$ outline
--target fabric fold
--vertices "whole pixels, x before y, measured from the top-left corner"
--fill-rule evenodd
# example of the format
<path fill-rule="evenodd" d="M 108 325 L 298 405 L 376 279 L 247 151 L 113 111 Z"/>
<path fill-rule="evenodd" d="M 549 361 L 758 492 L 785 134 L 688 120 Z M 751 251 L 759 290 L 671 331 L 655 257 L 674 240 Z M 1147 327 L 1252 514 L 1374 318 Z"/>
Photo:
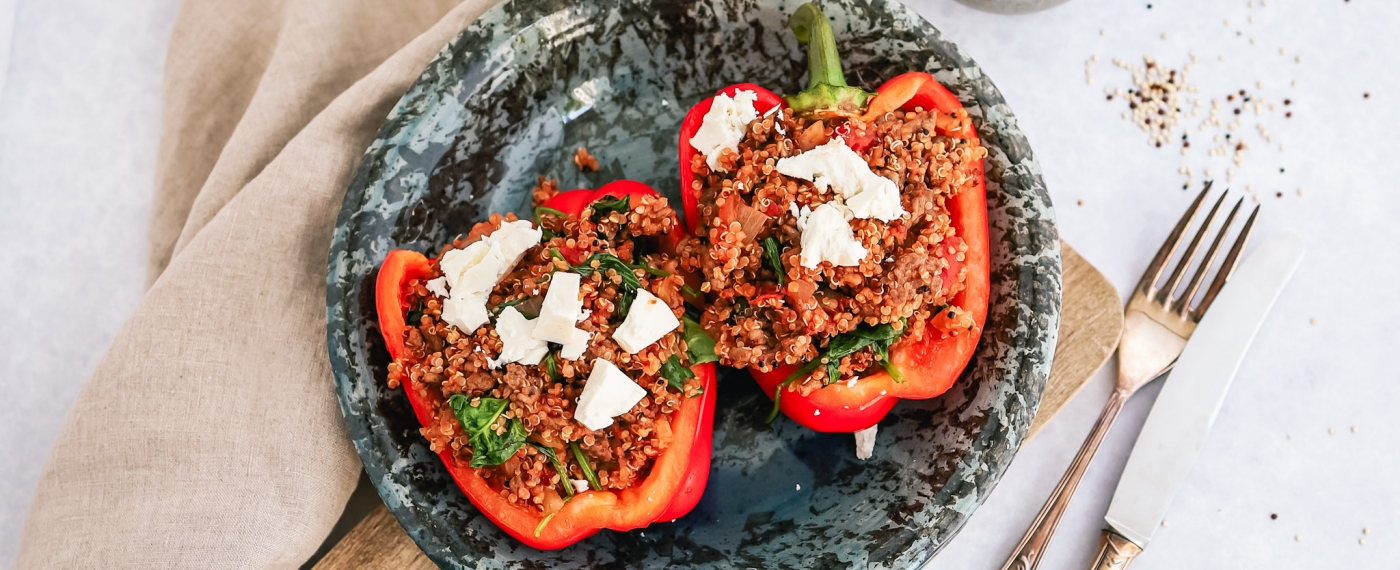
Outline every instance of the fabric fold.
<path fill-rule="evenodd" d="M 325 271 L 332 226 L 354 169 L 388 111 L 443 45 L 491 5 L 486 0 L 383 3 L 370 0 L 189 0 L 181 9 L 168 60 L 165 110 L 151 236 L 152 286 L 85 385 L 47 463 L 24 532 L 17 568 L 197 567 L 214 568 L 296 568 L 313 553 L 340 514 L 361 470 L 334 396 L 325 343 Z"/>

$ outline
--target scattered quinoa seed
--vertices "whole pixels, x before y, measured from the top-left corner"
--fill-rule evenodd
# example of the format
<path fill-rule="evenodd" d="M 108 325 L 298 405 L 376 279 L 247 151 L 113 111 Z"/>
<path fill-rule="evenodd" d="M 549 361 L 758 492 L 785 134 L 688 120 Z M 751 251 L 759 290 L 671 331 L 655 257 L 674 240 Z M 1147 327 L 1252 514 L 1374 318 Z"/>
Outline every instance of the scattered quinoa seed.
<path fill-rule="evenodd" d="M 1301 542 L 1302 538 L 1301 539 L 1301 535 L 1295 535 L 1294 538 L 1295 542 Z"/>
<path fill-rule="evenodd" d="M 1310 318 L 1309 322 L 1310 322 L 1311 325 L 1317 325 L 1318 321 L 1316 318 Z"/>
<path fill-rule="evenodd" d="M 1362 533 L 1365 535 L 1369 535 L 1370 534 L 1370 530 L 1369 527 L 1366 527 L 1362 529 Z"/>
<path fill-rule="evenodd" d="M 1278 517 L 1279 516 L 1275 513 L 1270 515 L 1271 520 L 1276 520 Z"/>
<path fill-rule="evenodd" d="M 1366 543 L 1365 539 L 1363 538 L 1359 538 L 1358 541 L 1359 545 L 1364 546 Z"/>
<path fill-rule="evenodd" d="M 1328 433 L 1329 435 L 1333 435 L 1335 434 L 1335 430 L 1332 428 L 1328 428 Z"/>

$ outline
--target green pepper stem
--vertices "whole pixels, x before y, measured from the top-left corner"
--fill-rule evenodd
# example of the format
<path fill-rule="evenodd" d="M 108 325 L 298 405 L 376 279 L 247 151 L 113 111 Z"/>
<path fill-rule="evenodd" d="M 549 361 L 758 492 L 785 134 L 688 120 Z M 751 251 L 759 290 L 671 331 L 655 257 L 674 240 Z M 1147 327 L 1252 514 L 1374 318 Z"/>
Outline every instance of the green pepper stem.
<path fill-rule="evenodd" d="M 833 30 L 825 15 L 815 4 L 808 2 L 800 6 L 789 19 L 789 25 L 799 42 L 808 45 L 808 88 L 800 93 L 783 97 L 797 115 L 820 118 L 833 117 L 855 117 L 862 114 L 870 98 L 874 95 L 858 87 L 849 86 L 845 80 Z"/>
<path fill-rule="evenodd" d="M 820 83 L 838 87 L 847 86 L 836 47 L 835 36 L 829 22 L 822 11 L 814 4 L 810 2 L 802 4 L 789 20 L 789 25 L 799 42 L 808 46 L 808 59 L 809 81 L 806 89 L 815 89 Z"/>

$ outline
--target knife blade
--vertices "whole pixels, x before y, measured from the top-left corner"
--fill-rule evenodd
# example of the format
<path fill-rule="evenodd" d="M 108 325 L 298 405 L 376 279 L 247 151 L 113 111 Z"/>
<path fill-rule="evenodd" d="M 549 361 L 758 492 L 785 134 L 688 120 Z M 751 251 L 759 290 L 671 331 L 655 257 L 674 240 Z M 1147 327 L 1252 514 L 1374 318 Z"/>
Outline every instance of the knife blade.
<path fill-rule="evenodd" d="M 1233 378 L 1268 311 L 1299 264 L 1306 248 L 1297 234 L 1285 233 L 1270 237 L 1243 260 L 1201 320 L 1157 398 L 1130 455 L 1105 518 L 1110 530 L 1118 533 L 1139 547 L 1145 547 L 1165 516 L 1175 494 L 1186 479 L 1216 417 Z"/>

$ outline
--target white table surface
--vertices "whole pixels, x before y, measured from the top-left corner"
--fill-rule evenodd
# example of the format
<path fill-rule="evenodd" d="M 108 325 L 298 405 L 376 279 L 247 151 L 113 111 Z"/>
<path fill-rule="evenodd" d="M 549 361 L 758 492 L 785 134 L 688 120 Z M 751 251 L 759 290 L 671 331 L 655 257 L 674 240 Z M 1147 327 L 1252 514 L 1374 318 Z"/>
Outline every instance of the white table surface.
<path fill-rule="evenodd" d="M 1133 568 L 1391 568 L 1400 566 L 1400 387 L 1391 358 L 1397 342 L 1400 225 L 1398 112 L 1400 93 L 1400 2 L 1385 0 L 1274 0 L 1252 9 L 1245 0 L 1146 3 L 1108 0 L 1077 0 L 1042 14 L 1011 17 L 980 13 L 948 0 L 918 0 L 911 4 L 974 57 L 1003 91 L 1035 148 L 1057 206 L 1061 232 L 1122 291 L 1128 289 L 1194 192 L 1183 192 L 1180 166 L 1192 166 L 1197 189 L 1208 166 L 1222 179 L 1229 158 L 1207 158 L 1201 137 L 1190 155 L 1146 145 L 1146 135 L 1121 117 L 1123 101 L 1105 101 L 1103 87 L 1132 87 L 1126 74 L 1109 63 L 1152 55 L 1168 67 L 1179 67 L 1193 50 L 1201 59 L 1191 77 L 1206 100 L 1243 87 L 1277 102 L 1289 97 L 1295 117 L 1246 115 L 1240 131 L 1256 142 L 1255 123 L 1264 123 L 1276 141 L 1255 144 L 1229 186 L 1261 196 L 1260 237 L 1287 228 L 1303 235 L 1310 249 L 1302 268 L 1284 292 L 1241 369 L 1200 460 L 1149 548 Z M 19 0 L 10 59 L 0 103 L 0 451 L 0 565 L 13 561 L 20 530 L 44 459 L 82 383 L 141 295 L 165 47 L 179 1 Z M 1112 384 L 1106 370 L 1021 453 L 984 506 L 929 568 L 998 569 L 1083 439 Z M 1155 384 L 1130 401 L 1067 513 L 1044 568 L 1079 568 L 1088 564 L 1117 477 L 1156 392 Z M 1098 54 L 1092 86 L 1085 82 L 1085 60 Z"/>

